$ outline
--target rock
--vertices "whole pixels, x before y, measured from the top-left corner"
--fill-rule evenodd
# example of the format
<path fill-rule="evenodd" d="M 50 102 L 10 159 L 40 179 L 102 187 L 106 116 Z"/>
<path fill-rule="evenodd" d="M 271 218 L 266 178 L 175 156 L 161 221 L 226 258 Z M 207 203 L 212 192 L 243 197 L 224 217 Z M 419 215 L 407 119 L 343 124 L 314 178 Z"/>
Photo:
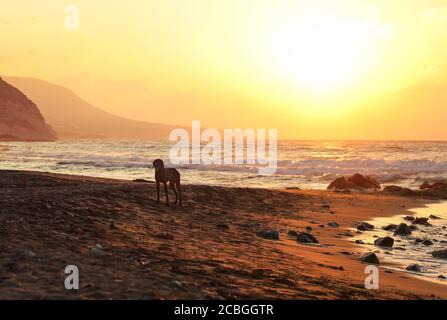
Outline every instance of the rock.
<path fill-rule="evenodd" d="M 330 183 L 327 189 L 354 189 L 355 187 L 356 186 L 350 183 L 349 183 L 345 177 L 340 177 Z"/>
<path fill-rule="evenodd" d="M 399 224 L 394 233 L 394 235 L 408 235 L 412 232 L 410 228 L 407 224 L 403 223 L 402 223 L 400 224 Z"/>
<path fill-rule="evenodd" d="M 286 187 L 286 190 L 302 190 L 298 187 Z"/>
<path fill-rule="evenodd" d="M 439 217 L 434 215 L 430 215 L 429 218 L 429 219 L 436 220 L 440 220 L 443 219 Z"/>
<path fill-rule="evenodd" d="M 374 241 L 374 244 L 378 246 L 391 248 L 394 244 L 394 239 L 390 237 L 382 237 L 384 238 L 379 238 Z"/>
<path fill-rule="evenodd" d="M 322 208 L 330 208 L 330 205 L 326 204 L 321 205 Z"/>
<path fill-rule="evenodd" d="M 429 185 L 431 184 L 425 184 L 423 189 L 420 190 L 420 194 L 426 196 L 427 196 L 444 199 L 447 198 L 447 183 L 443 181 L 439 181 Z"/>
<path fill-rule="evenodd" d="M 421 272 L 421 267 L 417 264 L 411 264 L 407 266 L 406 269 L 406 270 L 411 271 L 417 272 Z"/>
<path fill-rule="evenodd" d="M 410 221 L 414 221 L 415 219 L 415 217 L 411 216 L 408 216 L 404 217 L 404 220 Z"/>
<path fill-rule="evenodd" d="M 381 189 L 381 187 L 379 183 L 375 180 L 367 176 L 363 176 L 363 175 L 357 173 L 348 178 L 347 181 L 355 185 L 360 188 L 367 189 Z"/>
<path fill-rule="evenodd" d="M 367 253 L 361 256 L 360 259 L 362 262 L 374 264 L 379 265 L 380 263 L 380 262 L 377 256 L 374 252 L 369 252 L 371 253 Z"/>
<path fill-rule="evenodd" d="M 360 244 L 365 244 L 364 241 L 360 240 L 356 240 L 355 243 Z"/>
<path fill-rule="evenodd" d="M 183 289 L 183 284 L 179 281 L 175 280 L 177 281 L 172 281 L 171 284 L 174 288 L 179 289 Z"/>
<path fill-rule="evenodd" d="M 328 223 L 328 226 L 332 227 L 337 228 L 340 226 L 337 222 L 333 221 L 332 221 Z"/>
<path fill-rule="evenodd" d="M 374 229 L 374 225 L 370 224 L 366 222 L 361 222 L 357 225 L 357 229 L 361 231 L 369 231 Z"/>
<path fill-rule="evenodd" d="M 338 178 L 332 182 L 330 184 L 327 189 L 339 189 L 343 190 L 356 189 L 358 190 L 363 189 L 381 189 L 380 184 L 375 180 L 367 176 L 364 176 L 360 174 L 355 174 L 350 177 L 346 178 L 347 177 L 342 177 Z"/>
<path fill-rule="evenodd" d="M 415 241 L 415 243 L 422 243 L 424 240 L 420 238 L 416 238 Z"/>
<path fill-rule="evenodd" d="M 257 233 L 257 236 L 266 239 L 275 240 L 279 240 L 279 235 L 278 231 L 274 230 L 269 230 L 265 231 L 261 231 Z"/>
<path fill-rule="evenodd" d="M 447 259 L 447 249 L 443 249 L 441 250 L 437 250 L 432 252 L 432 256 L 436 258 L 443 259 Z"/>
<path fill-rule="evenodd" d="M 221 230 L 229 230 L 230 228 L 227 224 L 223 223 L 220 223 L 216 225 L 216 229 L 217 228 Z"/>
<path fill-rule="evenodd" d="M 298 236 L 298 232 L 294 231 L 295 230 L 292 230 L 288 231 L 288 236 L 296 238 Z"/>
<path fill-rule="evenodd" d="M 390 224 L 381 228 L 384 230 L 389 231 L 394 231 L 397 227 L 397 225 L 395 224 Z"/>
<path fill-rule="evenodd" d="M 428 222 L 428 218 L 420 217 L 415 218 L 412 222 L 412 224 L 421 225 L 430 226 L 432 225 Z"/>
<path fill-rule="evenodd" d="M 306 229 L 309 233 L 311 231 L 314 229 L 310 226 L 307 226 Z"/>
<path fill-rule="evenodd" d="M 403 196 L 407 197 L 416 196 L 417 194 L 416 192 L 408 188 L 404 188 L 399 186 L 388 186 L 383 189 L 384 192 L 394 195 Z"/>
<path fill-rule="evenodd" d="M 422 190 L 431 188 L 431 185 L 426 179 L 421 185 L 419 189 Z"/>
<path fill-rule="evenodd" d="M 319 243 L 317 239 L 312 235 L 308 233 L 299 233 L 297 237 L 297 242 L 304 243 Z"/>
<path fill-rule="evenodd" d="M 438 278 L 442 279 L 446 279 L 447 278 L 443 275 L 439 275 Z"/>
<path fill-rule="evenodd" d="M 426 239 L 424 240 L 423 240 L 422 244 L 426 246 L 430 246 L 434 244 L 433 243 L 431 240 Z"/>

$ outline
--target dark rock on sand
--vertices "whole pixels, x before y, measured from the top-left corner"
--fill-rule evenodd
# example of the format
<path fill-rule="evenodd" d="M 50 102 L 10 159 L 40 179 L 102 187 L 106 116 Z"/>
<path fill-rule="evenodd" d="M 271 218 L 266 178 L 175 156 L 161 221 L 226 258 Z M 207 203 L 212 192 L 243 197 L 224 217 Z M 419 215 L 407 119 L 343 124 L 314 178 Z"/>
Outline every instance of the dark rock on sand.
<path fill-rule="evenodd" d="M 375 180 L 367 176 L 364 176 L 360 174 L 355 174 L 350 177 L 346 178 L 347 177 L 341 177 L 333 181 L 328 187 L 328 189 L 340 189 L 344 190 L 349 189 L 381 189 L 380 184 Z"/>
<path fill-rule="evenodd" d="M 441 250 L 437 250 L 432 252 L 432 256 L 436 258 L 443 259 L 447 259 L 447 249 L 443 249 Z"/>
<path fill-rule="evenodd" d="M 312 235 L 308 233 L 299 233 L 297 237 L 297 241 L 301 243 L 319 243 L 317 239 Z"/>
<path fill-rule="evenodd" d="M 424 188 L 421 188 L 420 193 L 421 195 L 433 197 L 438 198 L 447 198 L 447 182 L 441 181 L 439 181 L 432 184 L 428 183 L 423 183 Z"/>
<path fill-rule="evenodd" d="M 443 219 L 439 217 L 434 215 L 430 215 L 429 218 L 429 219 L 436 220 L 440 220 Z"/>
<path fill-rule="evenodd" d="M 390 194 L 395 195 L 408 197 L 417 195 L 418 194 L 414 191 L 408 188 L 405 188 L 397 186 L 388 186 L 384 188 L 383 191 Z"/>
<path fill-rule="evenodd" d="M 422 244 L 426 246 L 430 246 L 434 244 L 433 243 L 431 240 L 426 239 L 424 240 L 423 240 Z"/>
<path fill-rule="evenodd" d="M 415 243 L 422 243 L 424 240 L 420 238 L 416 238 L 415 241 Z"/>
<path fill-rule="evenodd" d="M 394 233 L 396 235 L 407 235 L 411 234 L 412 231 L 408 225 L 404 223 L 400 223 L 402 224 L 399 224 Z"/>
<path fill-rule="evenodd" d="M 420 217 L 416 218 L 412 221 L 412 224 L 421 225 L 430 226 L 432 225 L 428 222 L 428 218 Z"/>
<path fill-rule="evenodd" d="M 378 265 L 380 264 L 380 262 L 376 254 L 372 252 L 371 253 L 367 253 L 361 256 L 360 259 L 362 262 L 375 264 Z"/>
<path fill-rule="evenodd" d="M 333 221 L 332 221 L 328 223 L 328 226 L 336 228 L 340 226 L 337 222 Z"/>
<path fill-rule="evenodd" d="M 279 235 L 278 231 L 274 230 L 265 230 L 257 233 L 257 236 L 265 239 L 274 240 L 279 240 Z"/>
<path fill-rule="evenodd" d="M 385 247 L 391 248 L 394 244 L 394 239 L 390 237 L 382 237 L 384 238 L 379 238 L 374 241 L 374 244 L 378 246 Z"/>
<path fill-rule="evenodd" d="M 297 238 L 296 237 L 298 236 L 298 232 L 294 231 L 295 230 L 292 230 L 288 231 L 288 236 L 293 237 Z"/>
<path fill-rule="evenodd" d="M 382 227 L 383 230 L 388 231 L 394 231 L 397 227 L 397 225 L 395 224 L 392 224 Z"/>
<path fill-rule="evenodd" d="M 374 225 L 370 224 L 366 222 L 361 222 L 357 225 L 357 229 L 361 231 L 369 231 L 374 229 Z"/>
<path fill-rule="evenodd" d="M 412 216 L 407 216 L 403 218 L 405 219 L 404 220 L 410 221 L 414 221 L 416 218 Z"/>
<path fill-rule="evenodd" d="M 411 264 L 407 266 L 406 269 L 406 270 L 411 271 L 417 272 L 421 272 L 421 267 L 417 264 Z"/>
<path fill-rule="evenodd" d="M 364 241 L 360 240 L 356 240 L 355 243 L 360 244 L 365 244 Z"/>

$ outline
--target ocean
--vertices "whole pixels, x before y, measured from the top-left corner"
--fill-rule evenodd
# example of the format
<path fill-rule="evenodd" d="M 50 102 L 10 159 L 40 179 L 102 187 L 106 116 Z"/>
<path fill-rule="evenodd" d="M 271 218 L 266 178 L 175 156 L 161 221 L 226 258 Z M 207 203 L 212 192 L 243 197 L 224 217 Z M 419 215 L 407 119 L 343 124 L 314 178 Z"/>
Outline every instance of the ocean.
<path fill-rule="evenodd" d="M 426 179 L 447 178 L 447 142 L 408 142 L 386 141 L 278 141 L 278 160 L 276 174 L 264 176 L 258 175 L 258 165 L 185 165 L 177 166 L 181 171 L 183 183 L 230 186 L 280 188 L 289 187 L 298 187 L 306 189 L 325 189 L 331 181 L 340 176 L 358 173 L 369 175 L 376 179 L 383 185 L 396 185 L 416 188 Z M 74 140 L 53 142 L 0 142 L 0 169 L 32 170 L 123 179 L 152 179 L 151 162 L 157 158 L 163 158 L 169 166 L 168 155 L 173 143 L 152 141 L 112 141 L 90 140 Z"/>

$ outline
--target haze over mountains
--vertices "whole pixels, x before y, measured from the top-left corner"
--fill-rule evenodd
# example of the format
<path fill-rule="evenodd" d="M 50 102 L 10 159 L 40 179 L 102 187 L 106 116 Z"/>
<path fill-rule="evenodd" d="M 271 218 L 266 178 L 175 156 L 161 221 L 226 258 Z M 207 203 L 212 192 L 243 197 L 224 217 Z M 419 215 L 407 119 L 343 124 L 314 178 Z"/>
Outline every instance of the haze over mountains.
<path fill-rule="evenodd" d="M 30 99 L 17 89 L 0 78 L 0 141 L 53 141 L 57 139 L 57 135 L 50 126 L 46 123 L 44 118 L 35 104 Z"/>
<path fill-rule="evenodd" d="M 167 140 L 170 132 L 175 126 L 132 120 L 113 115 L 94 106 L 83 100 L 70 90 L 64 87 L 46 82 L 38 79 L 22 77 L 3 77 L 10 83 L 18 88 L 37 104 L 43 115 L 47 121 L 57 133 L 60 139 L 117 139 L 158 140 Z"/>

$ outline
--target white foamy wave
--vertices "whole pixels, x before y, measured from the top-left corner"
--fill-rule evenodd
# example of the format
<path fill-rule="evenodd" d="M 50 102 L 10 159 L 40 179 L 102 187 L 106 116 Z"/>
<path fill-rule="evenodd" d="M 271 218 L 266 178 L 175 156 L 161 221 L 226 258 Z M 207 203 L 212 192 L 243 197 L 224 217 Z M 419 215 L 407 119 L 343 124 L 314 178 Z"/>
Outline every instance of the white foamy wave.
<path fill-rule="evenodd" d="M 358 173 L 370 175 L 383 184 L 395 184 L 409 186 L 415 185 L 424 179 L 447 178 L 447 143 L 433 142 L 349 142 L 279 141 L 278 146 L 278 157 L 276 174 L 272 176 L 258 176 L 260 165 L 232 165 L 228 164 L 214 165 L 185 165 L 177 166 L 182 172 L 182 177 L 188 182 L 195 183 L 204 182 L 216 185 L 230 185 L 235 183 L 247 186 L 281 187 L 290 185 L 313 188 L 324 188 L 331 181 L 340 176 Z M 64 173 L 79 173 L 96 176 L 132 179 L 136 177 L 146 177 L 151 174 L 150 168 L 154 159 L 159 158 L 164 159 L 167 166 L 172 166 L 167 159 L 170 147 L 170 143 L 131 141 L 127 142 L 99 141 L 63 141 L 55 143 L 2 143 L 0 147 L 0 167 L 6 169 L 17 169 L 40 170 Z"/>

